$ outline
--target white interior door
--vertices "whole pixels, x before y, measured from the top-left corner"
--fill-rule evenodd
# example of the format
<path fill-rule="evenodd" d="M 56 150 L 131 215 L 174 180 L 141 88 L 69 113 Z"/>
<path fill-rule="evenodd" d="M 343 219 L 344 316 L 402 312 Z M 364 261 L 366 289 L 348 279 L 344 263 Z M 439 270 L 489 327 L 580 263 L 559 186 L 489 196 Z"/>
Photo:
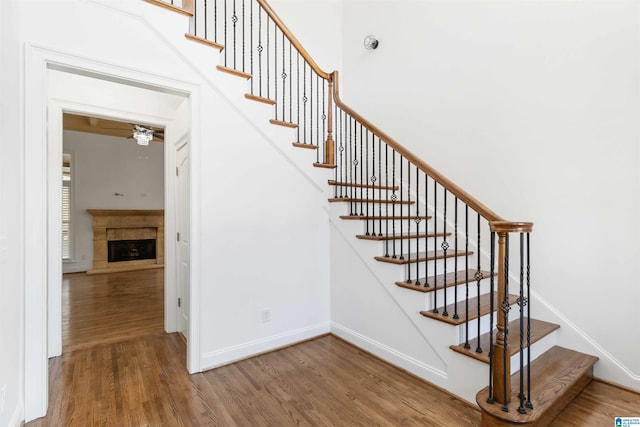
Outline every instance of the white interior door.
<path fill-rule="evenodd" d="M 189 338 L 189 317 L 190 313 L 189 300 L 190 276 L 190 217 L 189 213 L 190 201 L 190 186 L 189 179 L 190 175 L 189 162 L 189 146 L 187 141 L 182 141 L 176 145 L 176 195 L 175 193 L 177 243 L 176 254 L 176 274 L 178 297 L 178 329 L 185 337 Z"/>

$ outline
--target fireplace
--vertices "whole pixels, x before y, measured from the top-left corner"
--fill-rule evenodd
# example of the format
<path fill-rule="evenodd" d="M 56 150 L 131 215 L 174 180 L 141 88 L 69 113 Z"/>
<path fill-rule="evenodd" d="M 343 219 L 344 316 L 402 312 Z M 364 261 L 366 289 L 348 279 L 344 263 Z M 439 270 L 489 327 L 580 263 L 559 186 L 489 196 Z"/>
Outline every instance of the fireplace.
<path fill-rule="evenodd" d="M 138 240 L 122 240 L 108 241 L 108 263 L 137 260 L 141 260 L 156 259 L 156 239 L 140 239 Z"/>
<path fill-rule="evenodd" d="M 138 270 L 164 267 L 164 210 L 92 210 L 87 210 L 93 217 L 93 236 L 94 246 L 93 269 L 89 270 L 86 274 L 95 274 L 122 271 Z"/>

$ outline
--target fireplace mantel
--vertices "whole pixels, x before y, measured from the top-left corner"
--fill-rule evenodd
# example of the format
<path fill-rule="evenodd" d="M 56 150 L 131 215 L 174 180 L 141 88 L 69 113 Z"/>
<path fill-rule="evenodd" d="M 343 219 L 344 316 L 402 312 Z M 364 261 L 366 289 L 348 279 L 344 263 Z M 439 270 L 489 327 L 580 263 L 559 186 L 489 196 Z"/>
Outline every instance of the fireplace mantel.
<path fill-rule="evenodd" d="M 160 268 L 164 267 L 164 210 L 127 210 L 105 209 L 87 209 L 93 218 L 93 239 L 94 245 L 93 268 L 86 273 L 93 274 Z M 139 260 L 115 262 L 108 262 L 108 240 L 141 239 L 142 238 L 156 238 L 156 259 Z"/>

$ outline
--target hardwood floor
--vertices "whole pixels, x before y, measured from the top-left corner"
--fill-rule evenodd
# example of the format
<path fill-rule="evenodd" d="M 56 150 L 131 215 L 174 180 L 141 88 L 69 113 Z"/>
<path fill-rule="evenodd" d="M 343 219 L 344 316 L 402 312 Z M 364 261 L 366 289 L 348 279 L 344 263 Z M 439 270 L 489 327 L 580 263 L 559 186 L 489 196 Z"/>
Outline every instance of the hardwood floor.
<path fill-rule="evenodd" d="M 553 427 L 614 426 L 614 417 L 640 417 L 640 394 L 626 390 L 598 381 L 592 381 L 583 391 L 553 422 Z"/>
<path fill-rule="evenodd" d="M 164 269 L 155 269 L 132 272 L 91 275 L 80 273 L 64 275 L 62 286 L 62 322 L 63 352 L 90 347 L 103 343 L 117 342 L 127 338 L 164 333 Z"/>
<path fill-rule="evenodd" d="M 69 337 L 75 337 L 75 350 L 65 350 L 63 356 L 50 360 L 50 394 L 49 411 L 46 417 L 32 422 L 26 426 L 294 426 L 480 426 L 480 414 L 476 408 L 332 336 L 327 336 L 199 374 L 189 375 L 186 370 L 186 350 L 184 340 L 177 334 L 163 334 L 162 329 L 162 279 L 150 271 L 141 273 L 118 273 L 109 278 L 94 278 L 70 277 L 63 298 L 68 299 L 69 311 L 84 313 L 82 317 L 70 320 Z M 595 382 L 552 424 L 559 426 L 612 426 L 612 414 L 634 416 L 640 413 L 640 401 L 638 395 Z M 140 306 L 147 302 L 160 306 L 159 313 L 140 315 Z M 146 288 L 137 284 L 155 281 L 161 284 Z M 121 334 L 106 330 L 110 322 Z M 113 316 L 113 303 L 118 305 L 119 316 Z"/>

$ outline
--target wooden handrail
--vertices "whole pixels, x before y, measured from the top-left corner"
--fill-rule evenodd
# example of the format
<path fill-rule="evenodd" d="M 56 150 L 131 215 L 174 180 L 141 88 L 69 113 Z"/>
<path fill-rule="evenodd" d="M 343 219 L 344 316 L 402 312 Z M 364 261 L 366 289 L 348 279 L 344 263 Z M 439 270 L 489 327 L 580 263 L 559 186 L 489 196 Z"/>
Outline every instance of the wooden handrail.
<path fill-rule="evenodd" d="M 332 73 L 333 89 L 333 97 L 336 105 L 349 114 L 367 129 L 376 135 L 388 145 L 421 170 L 431 177 L 455 196 L 482 216 L 489 222 L 507 222 L 498 215 L 443 175 L 381 130 L 345 104 L 341 100 L 339 94 L 339 82 L 338 80 L 339 74 L 337 70 Z"/>
<path fill-rule="evenodd" d="M 520 222 L 498 221 L 490 221 L 489 224 L 490 229 L 492 232 L 505 233 L 528 233 L 532 232 L 533 223 L 529 222 Z"/>
<path fill-rule="evenodd" d="M 265 0 L 255 0 L 270 17 L 280 29 L 297 50 L 306 61 L 319 76 L 327 80 L 331 78 L 330 74 L 321 69 L 306 50 L 283 22 L 277 14 Z"/>

